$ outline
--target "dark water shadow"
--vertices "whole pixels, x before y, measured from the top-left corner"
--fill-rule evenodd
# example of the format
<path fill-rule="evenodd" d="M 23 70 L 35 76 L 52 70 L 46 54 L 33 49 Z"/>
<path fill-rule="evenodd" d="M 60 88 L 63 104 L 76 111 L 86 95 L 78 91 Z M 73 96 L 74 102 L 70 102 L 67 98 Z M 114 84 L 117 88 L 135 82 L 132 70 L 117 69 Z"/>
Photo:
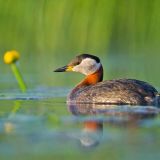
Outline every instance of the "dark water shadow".
<path fill-rule="evenodd" d="M 81 135 L 79 139 L 81 145 L 88 148 L 92 148 L 99 145 L 101 141 L 103 134 L 104 127 L 106 127 L 111 126 L 124 128 L 131 129 L 132 131 L 139 127 L 144 120 L 150 120 L 155 118 L 159 115 L 160 111 L 160 109 L 156 107 L 150 106 L 127 106 L 129 105 L 124 106 L 108 105 L 88 104 L 68 104 L 68 110 L 74 115 L 78 117 L 79 116 L 89 116 L 90 118 L 82 120 L 83 126 L 81 129 Z M 102 116 L 102 118 L 97 118 L 97 116 L 100 117 Z"/>

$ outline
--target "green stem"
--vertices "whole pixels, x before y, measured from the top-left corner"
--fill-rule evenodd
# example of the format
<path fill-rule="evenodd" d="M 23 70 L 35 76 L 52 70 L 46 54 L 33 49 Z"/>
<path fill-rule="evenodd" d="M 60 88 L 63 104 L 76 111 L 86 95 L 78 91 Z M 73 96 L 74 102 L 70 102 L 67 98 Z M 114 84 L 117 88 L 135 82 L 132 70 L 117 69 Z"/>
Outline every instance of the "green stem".
<path fill-rule="evenodd" d="M 20 110 L 21 106 L 21 101 L 16 101 L 13 103 L 15 103 L 12 110 L 11 111 L 10 115 L 8 116 L 8 120 L 9 119 L 15 116 L 18 111 Z"/>
<path fill-rule="evenodd" d="M 15 76 L 20 88 L 22 92 L 25 92 L 27 88 L 26 87 L 25 83 L 20 73 L 20 72 L 17 67 L 15 63 L 13 63 L 11 64 L 11 68 L 13 72 L 13 73 Z"/>

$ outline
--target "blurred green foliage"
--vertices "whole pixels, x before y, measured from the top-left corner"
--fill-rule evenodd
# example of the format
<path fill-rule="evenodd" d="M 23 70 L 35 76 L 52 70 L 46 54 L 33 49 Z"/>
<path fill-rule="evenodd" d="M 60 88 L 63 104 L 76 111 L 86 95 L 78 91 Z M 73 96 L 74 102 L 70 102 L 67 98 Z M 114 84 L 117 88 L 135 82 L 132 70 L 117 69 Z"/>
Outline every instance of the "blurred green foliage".
<path fill-rule="evenodd" d="M 44 78 L 49 79 L 42 83 L 46 83 L 51 84 L 54 79 L 57 84 L 58 79 L 50 77 L 52 70 L 58 66 L 66 64 L 76 54 L 85 52 L 97 55 L 101 58 L 107 73 L 107 78 L 114 78 L 122 76 L 139 78 L 153 82 L 158 86 L 159 73 L 157 69 L 159 67 L 160 49 L 159 41 L 160 39 L 160 13 L 159 9 L 160 5 L 160 0 L 154 0 L 151 1 L 147 0 L 25 0 L 0 0 L 0 54 L 2 55 L 6 50 L 15 49 L 21 52 L 22 61 L 21 67 L 23 68 L 24 73 L 32 73 L 39 80 Z M 0 72 L 5 73 L 9 73 L 5 66 L 0 64 Z M 60 76 L 63 80 L 66 76 Z M 138 55 L 140 58 L 136 59 Z"/>
<path fill-rule="evenodd" d="M 159 44 L 160 30 L 159 32 L 160 24 L 160 14 L 159 10 L 160 4 L 159 0 L 148 1 L 144 0 L 120 0 L 76 0 L 29 0 L 25 1 L 19 0 L 0 0 L 0 30 L 1 40 L 0 38 L 1 51 L 7 50 L 9 48 L 16 48 L 23 52 L 34 53 L 41 54 L 39 53 L 51 52 L 57 54 L 65 51 L 65 53 L 72 53 L 76 51 L 91 51 L 97 53 L 106 53 L 111 48 L 120 54 L 122 52 L 127 53 L 136 53 L 141 51 L 145 51 L 150 53 L 154 50 L 157 54 L 160 49 Z"/>

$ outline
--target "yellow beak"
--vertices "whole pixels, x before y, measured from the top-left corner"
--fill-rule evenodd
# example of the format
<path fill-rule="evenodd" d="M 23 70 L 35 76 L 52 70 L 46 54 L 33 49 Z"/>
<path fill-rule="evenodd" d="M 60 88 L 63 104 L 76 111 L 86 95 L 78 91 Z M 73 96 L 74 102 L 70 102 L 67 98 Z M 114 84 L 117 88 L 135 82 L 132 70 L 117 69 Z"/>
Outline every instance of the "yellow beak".
<path fill-rule="evenodd" d="M 59 69 L 54 70 L 54 72 L 62 72 L 73 71 L 73 66 L 70 66 L 66 65 L 66 66 L 58 68 Z"/>

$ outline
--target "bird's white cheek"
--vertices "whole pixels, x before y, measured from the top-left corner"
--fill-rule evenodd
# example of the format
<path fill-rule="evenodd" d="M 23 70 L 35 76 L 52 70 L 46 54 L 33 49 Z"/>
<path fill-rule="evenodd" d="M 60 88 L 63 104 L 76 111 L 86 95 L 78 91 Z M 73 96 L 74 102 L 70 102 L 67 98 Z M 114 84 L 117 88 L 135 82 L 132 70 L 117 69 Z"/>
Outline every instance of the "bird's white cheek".
<path fill-rule="evenodd" d="M 72 70 L 76 72 L 80 72 L 81 74 L 82 70 L 82 68 L 79 64 L 78 66 L 75 66 Z"/>
<path fill-rule="evenodd" d="M 73 71 L 81 73 L 85 75 L 89 75 L 94 73 L 95 72 L 99 69 L 101 64 L 99 62 L 98 64 L 90 65 L 88 66 L 87 64 L 86 66 L 82 65 L 75 66 L 73 69 Z"/>
<path fill-rule="evenodd" d="M 96 63 L 96 64 L 88 66 L 87 70 L 86 71 L 86 75 L 93 74 L 94 73 L 100 68 L 101 64 L 100 63 Z"/>
<path fill-rule="evenodd" d="M 76 66 L 73 68 L 73 71 L 81 73 L 85 75 L 88 75 L 88 71 L 89 72 L 86 66 L 80 65 Z"/>

